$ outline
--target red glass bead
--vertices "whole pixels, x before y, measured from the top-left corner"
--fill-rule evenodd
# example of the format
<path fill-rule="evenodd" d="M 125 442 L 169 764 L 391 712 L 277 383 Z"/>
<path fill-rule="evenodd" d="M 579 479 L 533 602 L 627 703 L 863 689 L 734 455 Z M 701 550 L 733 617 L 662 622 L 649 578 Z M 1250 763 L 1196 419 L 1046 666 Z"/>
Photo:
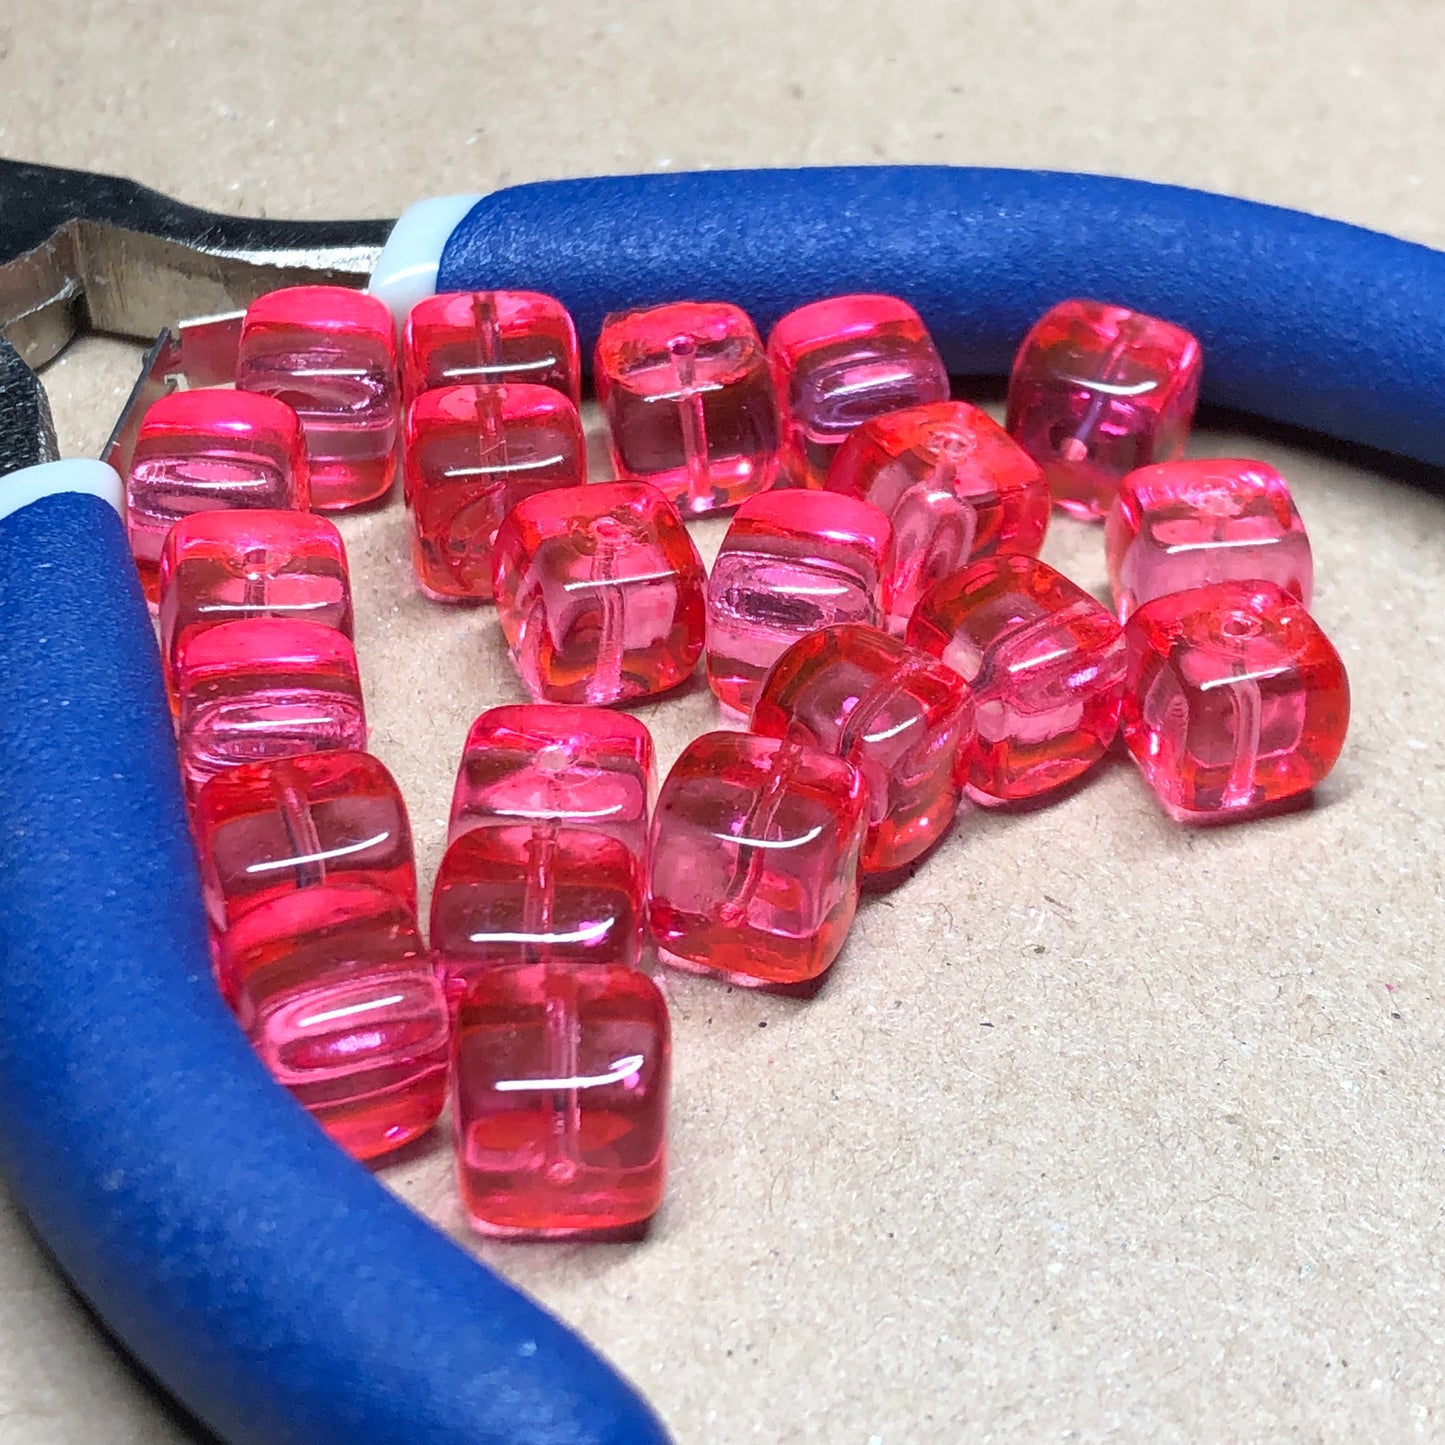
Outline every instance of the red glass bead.
<path fill-rule="evenodd" d="M 1312 789 L 1331 770 L 1342 749 L 1349 721 L 1349 687 L 1342 659 L 1301 603 L 1271 581 L 1230 581 L 1160 597 L 1141 605 L 1126 626 L 1127 678 L 1122 717 L 1124 738 L 1133 757 L 1166 810 L 1179 821 L 1206 821 L 1247 816 Z"/>
<path fill-rule="evenodd" d="M 821 486 L 836 451 L 855 427 L 887 412 L 947 399 L 950 387 L 945 367 L 916 310 L 895 297 L 873 295 L 847 295 L 822 300 L 794 310 L 778 321 L 769 338 L 767 349 L 783 423 L 782 472 L 794 486 Z"/>
<path fill-rule="evenodd" d="M 1123 478 L 1106 522 L 1106 552 L 1114 599 L 1122 620 L 1140 605 L 1156 597 L 1228 580 L 1264 579 L 1274 582 L 1307 606 L 1311 599 L 1313 567 L 1309 539 L 1286 482 L 1272 467 L 1258 461 L 1210 458 L 1157 464 L 1130 472 Z"/>
<path fill-rule="evenodd" d="M 505 518 L 494 545 L 494 590 L 501 626 L 519 675 L 533 698 L 558 702 L 606 704 L 662 693 L 689 678 L 702 651 L 705 615 L 703 563 L 677 512 L 654 486 L 635 483 L 605 483 L 552 491 L 525 499 Z"/>
<path fill-rule="evenodd" d="M 698 515 L 733 506 L 773 483 L 778 461 L 779 417 L 766 355 L 753 322 L 740 308 L 723 302 L 680 302 L 614 315 L 605 320 L 596 348 L 594 374 L 598 398 L 608 418 L 611 456 L 618 477 L 655 484 L 685 515 Z"/>
<path fill-rule="evenodd" d="M 311 499 L 308 468 L 299 419 L 288 406 L 271 398 L 221 389 L 204 389 L 164 395 L 148 409 L 139 428 L 126 487 L 127 532 L 148 601 L 154 606 L 159 598 L 158 566 L 168 532 L 182 519 L 201 512 L 247 508 L 307 510 Z"/>
<path fill-rule="evenodd" d="M 353 636 L 353 615 L 348 564 L 341 536 L 331 521 L 310 512 L 259 510 L 203 512 L 182 519 L 169 531 L 159 565 L 161 650 L 173 696 L 176 664 L 181 645 L 195 633 L 221 623 L 262 616 L 317 622 Z"/>
<path fill-rule="evenodd" d="M 577 409 L 561 392 L 534 384 L 499 386 L 459 386 L 429 390 L 418 397 L 408 409 L 405 432 L 405 488 L 411 512 L 413 561 L 423 591 L 437 599 L 490 599 L 492 595 L 492 548 L 503 518 L 518 501 L 545 491 L 586 482 L 586 445 Z"/>
<path fill-rule="evenodd" d="M 712 732 L 695 739 L 682 753 L 660 790 L 650 840 L 650 919 L 653 936 L 665 961 L 688 970 L 717 972 L 743 984 L 798 984 L 822 975 L 840 952 L 856 910 L 858 861 L 867 821 L 868 801 L 862 777 L 848 762 L 799 742 L 731 732 Z"/>
<path fill-rule="evenodd" d="M 916 860 L 946 832 L 959 804 L 974 727 L 973 704 L 967 685 L 951 668 L 874 628 L 845 624 L 817 631 L 790 646 L 769 674 L 752 713 L 751 731 L 764 736 L 793 738 L 844 758 L 856 767 L 868 788 L 868 829 L 859 866 L 865 874 L 890 873 Z"/>
<path fill-rule="evenodd" d="M 819 628 L 845 622 L 879 623 L 881 616 L 881 578 L 892 532 L 885 514 L 866 502 L 833 494 L 786 490 L 754 496 L 739 509 L 722 543 L 707 584 L 707 670 L 710 687 L 725 706 L 744 713 L 750 709 L 771 665 L 800 637 Z"/>
<path fill-rule="evenodd" d="M 449 822 L 449 843 L 471 828 L 486 823 L 551 823 L 603 832 L 623 843 L 642 863 L 646 855 L 649 805 L 654 782 L 654 749 L 647 726 L 631 715 L 602 708 L 538 704 L 498 706 L 480 714 L 469 731 L 456 781 Z"/>
<path fill-rule="evenodd" d="M 309 460 L 312 505 L 319 510 L 339 510 L 372 501 L 386 494 L 392 482 L 400 406 L 394 323 L 389 309 L 375 297 L 343 287 L 315 285 L 283 289 L 263 295 L 248 308 L 241 333 L 235 384 L 239 390 L 269 395 L 289 404 L 300 418 Z"/>
<path fill-rule="evenodd" d="M 900 633 L 921 596 L 933 583 L 965 566 L 970 559 L 998 554 L 1037 554 L 1045 536 L 1051 505 L 1049 488 L 1038 465 L 985 412 L 964 402 L 944 401 L 890 413 L 861 425 L 843 444 L 829 469 L 824 489 L 871 502 L 889 516 L 893 534 L 884 578 L 884 604 L 892 629 Z"/>
<path fill-rule="evenodd" d="M 1137 467 L 1181 456 L 1194 413 L 1202 367 L 1202 352 L 1193 335 L 1170 323 L 1117 306 L 1086 300 L 1069 300 L 1052 307 L 1029 331 L 1015 359 L 1008 389 L 1007 429 L 1043 468 L 1058 505 L 1085 520 L 1104 517 L 1121 476 Z"/>
<path fill-rule="evenodd" d="M 333 750 L 229 768 L 211 778 L 200 790 L 192 810 L 192 825 L 202 863 L 204 892 L 212 924 L 222 930 L 252 908 L 292 891 L 338 883 L 363 885 L 394 894 L 416 911 L 417 889 L 411 832 L 403 799 L 390 773 L 376 757 L 361 752 Z"/>
<path fill-rule="evenodd" d="M 536 966 L 491 969 L 472 980 L 458 1009 L 452 1099 L 459 1187 L 466 1214 L 478 1231 L 497 1236 L 560 1237 L 634 1230 L 657 1212 L 664 1188 L 666 1122 L 670 1075 L 670 1032 L 666 1005 L 654 981 L 628 967 L 553 968 Z"/>
<path fill-rule="evenodd" d="M 336 1142 L 358 1159 L 374 1158 L 419 1137 L 434 1125 L 444 1104 L 450 1048 L 450 1013 L 409 906 L 391 891 L 334 884 L 282 894 L 246 913 L 220 938 L 219 951 L 221 982 L 249 1039 L 277 1082 L 287 1088 Z"/>
<path fill-rule="evenodd" d="M 175 686 L 179 704 L 179 746 L 183 775 L 192 794 L 215 774 L 228 767 L 318 751 L 365 749 L 366 727 L 356 655 L 350 640 L 334 629 L 313 622 L 251 617 L 194 633 L 179 650 Z"/>
<path fill-rule="evenodd" d="M 402 366 L 405 395 L 410 398 L 437 387 L 525 383 L 546 386 L 568 398 L 575 407 L 580 405 L 580 356 L 575 326 L 565 307 L 554 298 L 537 292 L 504 290 L 442 293 L 418 301 L 407 317 L 403 333 Z"/>
<path fill-rule="evenodd" d="M 435 883 L 431 907 L 431 942 L 449 997 L 456 1001 L 475 976 L 500 967 L 540 963 L 563 970 L 598 965 L 635 967 L 640 960 L 643 919 L 643 875 L 640 860 L 623 843 L 601 832 L 547 823 L 477 825 L 448 846 Z"/>
<path fill-rule="evenodd" d="M 1035 798 L 1075 779 L 1104 754 L 1116 733 L 1125 668 L 1120 627 L 1105 608 L 1067 578 L 1035 557 L 1001 556 L 972 563 L 966 570 L 935 585 L 922 599 L 905 633 L 908 643 L 946 662 L 972 686 L 978 732 L 968 771 L 968 791 L 984 803 Z"/>

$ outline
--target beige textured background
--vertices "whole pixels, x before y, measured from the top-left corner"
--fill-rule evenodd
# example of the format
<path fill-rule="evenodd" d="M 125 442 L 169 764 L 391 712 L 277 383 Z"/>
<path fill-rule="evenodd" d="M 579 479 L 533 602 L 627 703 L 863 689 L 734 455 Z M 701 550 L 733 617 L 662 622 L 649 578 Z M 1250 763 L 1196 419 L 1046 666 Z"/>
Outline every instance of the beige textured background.
<path fill-rule="evenodd" d="M 668 978 L 678 1044 L 672 1179 L 666 1210 L 642 1246 L 491 1247 L 481 1253 L 585 1330 L 652 1395 L 683 1445 L 938 1445 L 989 1440 L 1397 1440 L 1445 1436 L 1442 1300 L 1442 1014 L 1435 938 L 1441 917 L 1445 503 L 1320 450 L 1206 429 L 1195 449 L 1260 454 L 1291 477 L 1317 547 L 1318 615 L 1346 656 L 1357 698 L 1350 746 L 1314 811 L 1235 830 L 1187 833 L 1166 822 L 1123 763 L 1059 805 L 1021 816 L 969 816 L 920 876 L 866 906 L 831 982 L 808 1004 L 745 994 L 690 978 Z M 1444 246 L 1445 8 L 1435 0 L 1031 0 L 1031 4 L 501 3 L 497 0 L 171 6 L 12 0 L 0 10 L 0 154 L 129 174 L 204 206 L 272 215 L 390 214 L 419 195 L 560 175 L 716 165 L 905 160 L 1059 166 L 1178 181 L 1317 210 Z M 468 720 L 487 703 L 519 697 L 488 613 L 434 609 L 409 590 L 399 510 L 348 521 L 375 744 L 411 800 L 425 878 L 436 866 L 454 761 Z M 102 1343 L 9 1211 L 0 1211 L 0 1445 L 124 1445 L 189 1439 Z M 96 451 L 137 361 L 130 346 L 88 341 L 47 373 L 67 451 Z M 408 1200 L 455 1229 L 447 1151 L 441 1141 L 383 1175 Z M 666 762 L 714 716 L 707 693 L 646 710 Z M 1100 534 L 1060 522 L 1045 554 L 1094 587 L 1103 583 Z"/>

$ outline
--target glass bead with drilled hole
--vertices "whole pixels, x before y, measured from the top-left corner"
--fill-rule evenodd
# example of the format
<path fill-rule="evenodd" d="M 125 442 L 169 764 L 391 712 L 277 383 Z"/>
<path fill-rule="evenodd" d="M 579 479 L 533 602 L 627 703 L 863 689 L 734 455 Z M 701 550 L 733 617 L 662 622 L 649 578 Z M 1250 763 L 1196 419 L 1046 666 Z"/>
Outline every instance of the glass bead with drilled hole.
<path fill-rule="evenodd" d="M 201 860 L 204 893 L 211 922 L 220 930 L 254 907 L 284 893 L 336 883 L 361 884 L 394 894 L 416 910 L 417 886 L 411 830 L 403 797 L 389 771 L 374 755 L 355 751 L 328 751 L 244 765 L 219 772 L 201 788 L 192 811 L 192 826 Z"/>
<path fill-rule="evenodd" d="M 411 402 L 405 422 L 404 468 L 414 570 L 423 591 L 437 600 L 489 600 L 492 596 L 492 556 L 496 533 L 507 513 L 519 501 L 549 490 L 580 485 L 586 482 L 586 444 L 577 410 L 569 399 L 552 388 L 525 383 L 496 386 L 460 386 L 428 390 Z"/>
<path fill-rule="evenodd" d="M 918 313 L 905 302 L 892 296 L 859 294 L 832 297 L 800 307 L 780 318 L 769 336 L 767 349 L 782 421 L 781 478 L 791 486 L 821 487 L 836 452 L 854 429 L 881 414 L 949 398 L 949 379 L 943 363 Z"/>
<path fill-rule="evenodd" d="M 341 510 L 376 501 L 391 488 L 400 418 L 400 391 L 394 323 L 390 310 L 375 297 L 343 286 L 307 285 L 272 291 L 250 305 L 242 327 L 236 370 L 236 389 L 271 396 L 291 406 L 300 418 L 309 464 L 312 506 L 319 510 Z"/>
<path fill-rule="evenodd" d="M 162 550 L 159 569 L 161 649 L 173 698 L 176 664 L 181 646 L 194 634 L 222 623 L 263 616 L 315 622 L 335 628 L 349 638 L 353 636 L 353 610 L 347 555 L 339 532 L 329 520 L 314 513 L 266 510 L 197 512 L 173 526 Z"/>
<path fill-rule="evenodd" d="M 835 960 L 851 926 L 858 899 L 858 862 L 867 825 L 868 797 L 862 777 L 849 762 L 804 743 L 732 732 L 712 732 L 695 739 L 682 753 L 660 789 L 652 827 L 649 892 L 651 933 L 665 962 L 687 970 L 716 973 L 746 985 L 796 985 L 820 977 Z"/>
<path fill-rule="evenodd" d="M 919 598 L 933 583 L 965 566 L 973 558 L 998 554 L 1036 555 L 1043 543 L 1052 504 L 1048 485 L 1039 467 L 987 413 L 964 402 L 944 401 L 887 414 L 857 428 L 838 451 L 824 483 L 825 490 L 869 501 L 889 516 L 893 534 L 885 568 L 883 601 L 891 630 L 901 633 Z"/>
<path fill-rule="evenodd" d="M 170 530 L 183 519 L 210 512 L 255 509 L 307 511 L 311 501 L 308 465 L 299 419 L 293 409 L 271 398 L 223 388 L 176 392 L 159 398 L 144 414 L 136 439 L 125 490 L 127 532 L 147 599 L 154 609 L 160 597 L 159 565 Z"/>
<path fill-rule="evenodd" d="M 209 778 L 229 767 L 320 751 L 365 749 L 366 724 L 357 659 L 351 641 L 335 629 L 313 622 L 261 617 L 226 623 L 194 634 L 179 650 L 176 672 L 179 750 L 183 776 L 191 797 Z"/>
<path fill-rule="evenodd" d="M 1253 460 L 1207 458 L 1157 464 L 1128 473 L 1121 481 L 1105 526 L 1107 564 L 1116 608 L 1123 621 L 1141 604 L 1161 595 L 1230 580 L 1262 579 L 1273 581 L 1308 607 L 1312 598 L 1313 564 L 1309 539 L 1287 483 L 1272 466 Z"/>
<path fill-rule="evenodd" d="M 454 788 L 447 839 L 449 843 L 479 824 L 553 822 L 569 828 L 598 830 L 619 840 L 642 862 L 646 855 L 650 802 L 654 785 L 654 748 L 647 726 L 627 713 L 599 707 L 529 704 L 496 706 L 479 715 L 469 730 Z"/>
<path fill-rule="evenodd" d="M 655 695 L 680 685 L 692 674 L 704 646 L 704 565 L 677 511 L 655 487 L 640 483 L 599 483 L 543 493 L 520 501 L 503 522 L 494 546 L 494 590 L 500 624 L 516 669 L 529 693 L 538 701 L 603 705 Z"/>
<path fill-rule="evenodd" d="M 552 822 L 486 824 L 469 829 L 448 846 L 436 879 L 431 904 L 431 943 L 450 999 L 456 1000 L 476 975 L 496 968 L 544 962 L 562 968 L 617 964 L 633 967 L 640 961 L 644 918 L 644 874 L 640 860 L 618 839 L 594 830 L 569 828 Z"/>
<path fill-rule="evenodd" d="M 488 969 L 472 978 L 457 1007 L 452 1096 L 458 1186 L 467 1219 L 482 1234 L 506 1237 L 559 1238 L 636 1233 L 656 1212 L 664 1194 L 670 1065 L 670 1025 L 664 996 L 652 979 L 631 967 L 591 965 L 573 968 L 537 963 Z"/>
<path fill-rule="evenodd" d="M 724 302 L 678 302 L 609 316 L 603 324 L 595 352 L 594 376 L 598 398 L 608 419 L 610 451 L 617 477 L 655 484 L 685 516 L 701 515 L 733 506 L 771 485 L 778 465 L 779 423 L 776 399 L 763 344 L 750 318 L 740 308 Z"/>
<path fill-rule="evenodd" d="M 1271 581 L 1235 580 L 1154 598 L 1134 612 L 1124 630 L 1127 670 L 1121 727 L 1128 749 L 1165 810 L 1182 822 L 1205 822 L 1246 817 L 1307 793 L 1329 773 L 1342 751 L 1350 716 L 1349 684 L 1341 657 L 1302 603 Z"/>
<path fill-rule="evenodd" d="M 793 644 L 770 671 L 753 710 L 750 730 L 762 736 L 795 738 L 844 758 L 857 768 L 868 788 L 868 828 L 859 865 L 864 874 L 887 874 L 914 862 L 946 833 L 958 808 L 974 734 L 974 708 L 968 685 L 950 667 L 877 629 L 860 625 L 841 625 L 816 631 Z"/>
<path fill-rule="evenodd" d="M 421 1136 L 435 1124 L 444 1105 L 450 1046 L 450 1014 L 417 924 L 414 910 L 395 892 L 355 884 L 331 883 L 277 895 L 241 916 L 218 940 L 218 969 L 222 987 L 250 1041 L 276 1081 L 288 1089 L 337 1143 L 358 1159 L 376 1158 Z"/>
<path fill-rule="evenodd" d="M 975 705 L 976 741 L 971 753 L 966 786 L 983 803 L 1015 802 L 1042 796 L 1076 779 L 1103 756 L 1115 736 L 1124 677 L 1124 656 L 1120 627 L 1108 610 L 1066 577 L 1035 557 L 999 556 L 979 561 L 930 589 L 921 600 L 906 631 L 907 643 L 943 660 L 970 684 Z"/>
<path fill-rule="evenodd" d="M 1196 338 L 1175 324 L 1118 306 L 1077 298 L 1054 305 L 1028 332 L 1013 363 L 1008 389 L 1007 430 L 1043 468 L 1058 506 L 1087 521 L 1104 518 L 1123 474 L 1147 464 L 1177 459 L 1182 454 L 1194 414 L 1202 370 L 1202 353 Z"/>
<path fill-rule="evenodd" d="M 402 372 L 404 395 L 410 400 L 433 388 L 466 385 L 534 384 L 552 388 L 580 407 L 580 354 L 575 326 L 566 308 L 553 297 L 530 291 L 499 290 L 442 293 L 422 299 L 411 310 L 403 327 Z"/>
<path fill-rule="evenodd" d="M 795 640 L 817 629 L 850 621 L 876 625 L 882 620 L 881 583 L 892 532 L 886 515 L 865 501 L 829 493 L 788 489 L 755 496 L 740 507 L 720 547 L 707 584 L 707 673 L 710 687 L 725 707 L 741 712 L 750 711 L 769 669 Z"/>

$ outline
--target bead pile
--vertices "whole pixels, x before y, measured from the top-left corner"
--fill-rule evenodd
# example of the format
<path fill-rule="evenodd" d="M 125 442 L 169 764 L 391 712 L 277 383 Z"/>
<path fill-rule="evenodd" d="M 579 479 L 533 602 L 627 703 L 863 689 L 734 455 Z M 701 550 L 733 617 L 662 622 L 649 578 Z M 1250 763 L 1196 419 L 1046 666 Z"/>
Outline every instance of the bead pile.
<path fill-rule="evenodd" d="M 642 965 L 648 938 L 663 963 L 756 986 L 807 986 L 835 961 L 854 917 L 861 879 L 888 880 L 920 862 L 949 830 L 964 795 L 985 806 L 1037 799 L 1076 781 L 1121 736 L 1164 808 L 1181 821 L 1248 817 L 1308 792 L 1339 756 L 1348 720 L 1348 687 L 1338 655 L 1310 616 L 1310 544 L 1284 479 L 1258 461 L 1181 459 L 1202 371 L 1198 343 L 1170 323 L 1091 301 L 1061 302 L 1024 337 L 1009 384 L 1006 427 L 950 395 L 946 371 L 918 314 L 890 296 L 835 296 L 785 315 L 765 344 L 744 312 L 716 301 L 666 304 L 607 318 L 592 368 L 617 480 L 587 482 L 576 328 L 558 301 L 524 291 L 437 295 L 414 307 L 401 338 L 379 300 L 343 289 L 305 286 L 263 296 L 246 314 L 234 389 L 173 394 L 156 403 L 142 425 L 126 490 L 131 547 L 159 626 L 221 991 L 273 1076 L 356 1158 L 383 1156 L 434 1127 L 450 1091 L 462 1204 L 476 1228 L 497 1235 L 574 1236 L 640 1229 L 663 1197 L 670 1046 L 666 1001 Z M 424 939 L 407 811 L 393 778 L 367 745 L 345 546 L 323 513 L 376 501 L 390 490 L 399 452 L 418 586 L 436 600 L 495 601 L 513 663 L 533 703 L 487 710 L 467 735 Z M 685 683 L 701 660 L 723 713 L 748 725 L 695 738 L 656 791 L 652 740 L 642 722 L 611 708 Z M 1038 558 L 1053 504 L 1105 524 L 1113 612 Z M 736 509 L 709 575 L 683 519 Z"/>

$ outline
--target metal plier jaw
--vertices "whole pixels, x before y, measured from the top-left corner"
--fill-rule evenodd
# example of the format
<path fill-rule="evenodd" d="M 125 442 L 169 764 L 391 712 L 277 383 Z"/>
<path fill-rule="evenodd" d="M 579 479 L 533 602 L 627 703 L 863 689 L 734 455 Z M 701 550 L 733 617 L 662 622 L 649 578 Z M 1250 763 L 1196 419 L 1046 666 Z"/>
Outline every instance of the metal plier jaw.
<path fill-rule="evenodd" d="M 364 286 L 393 222 L 388 220 L 300 222 L 224 216 L 186 205 L 130 180 L 0 159 L 0 333 L 8 344 L 0 348 L 0 473 L 54 458 L 55 444 L 43 391 L 27 369 L 44 365 L 77 334 L 91 330 L 155 343 L 103 457 L 124 474 L 140 417 L 150 402 L 184 378 L 187 385 L 212 385 L 231 380 L 241 313 L 259 294 L 282 287 L 310 283 Z"/>

